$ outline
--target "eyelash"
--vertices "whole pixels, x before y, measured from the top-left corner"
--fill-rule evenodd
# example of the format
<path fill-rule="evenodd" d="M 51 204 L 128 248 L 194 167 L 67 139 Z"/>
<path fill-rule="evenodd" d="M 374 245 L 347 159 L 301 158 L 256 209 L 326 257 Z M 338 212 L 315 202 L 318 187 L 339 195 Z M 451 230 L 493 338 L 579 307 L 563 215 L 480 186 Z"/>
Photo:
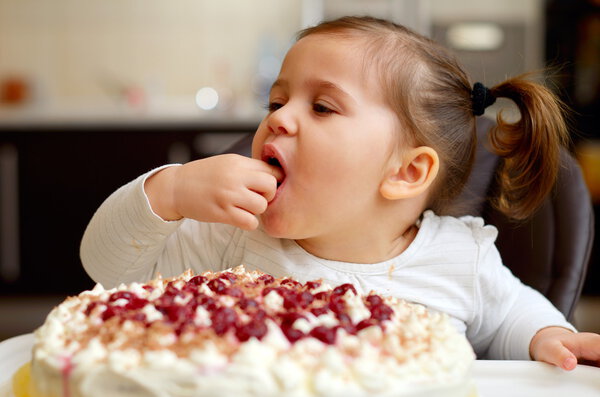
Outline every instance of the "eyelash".
<path fill-rule="evenodd" d="M 284 105 L 276 102 L 271 102 L 267 104 L 266 103 L 265 108 L 271 113 L 272 113 L 281 108 Z"/>
<path fill-rule="evenodd" d="M 334 111 L 326 106 L 321 104 L 315 103 L 312 107 L 313 111 L 314 111 L 319 114 L 330 114 L 334 113 Z M 284 106 L 283 104 L 275 102 L 270 102 L 264 107 L 271 113 L 272 113 Z"/>

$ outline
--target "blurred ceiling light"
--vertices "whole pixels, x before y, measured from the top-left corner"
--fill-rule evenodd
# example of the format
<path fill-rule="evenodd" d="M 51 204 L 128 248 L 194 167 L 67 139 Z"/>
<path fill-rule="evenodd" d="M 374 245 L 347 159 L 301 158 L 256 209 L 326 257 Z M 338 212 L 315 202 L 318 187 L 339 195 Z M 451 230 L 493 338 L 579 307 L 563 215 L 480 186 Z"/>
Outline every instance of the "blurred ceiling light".
<path fill-rule="evenodd" d="M 219 96 L 217 92 L 214 88 L 208 87 L 204 87 L 197 91 L 195 99 L 198 107 L 204 110 L 210 110 L 214 109 L 217 105 L 219 101 Z"/>
<path fill-rule="evenodd" d="M 504 33 L 501 27 L 494 23 L 480 22 L 467 22 L 463 23 L 458 23 L 450 26 L 447 31 L 446 36 L 448 44 L 453 48 L 460 50 L 473 51 L 487 51 L 499 49 L 504 40 Z"/>

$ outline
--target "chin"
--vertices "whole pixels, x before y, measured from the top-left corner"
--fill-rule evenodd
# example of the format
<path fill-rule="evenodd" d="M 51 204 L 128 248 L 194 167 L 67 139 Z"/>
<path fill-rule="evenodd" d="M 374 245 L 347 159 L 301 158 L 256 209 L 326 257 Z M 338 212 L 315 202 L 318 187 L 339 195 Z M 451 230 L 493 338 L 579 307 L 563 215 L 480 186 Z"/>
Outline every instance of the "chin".
<path fill-rule="evenodd" d="M 276 238 L 290 238 L 286 232 L 285 228 L 280 225 L 273 224 L 272 222 L 268 222 L 262 221 L 262 227 L 266 234 L 267 234 L 271 237 Z"/>
<path fill-rule="evenodd" d="M 276 238 L 294 239 L 291 233 L 289 227 L 289 223 L 284 221 L 282 218 L 277 217 L 267 214 L 263 214 L 261 217 L 261 224 L 264 231 L 270 236 Z"/>

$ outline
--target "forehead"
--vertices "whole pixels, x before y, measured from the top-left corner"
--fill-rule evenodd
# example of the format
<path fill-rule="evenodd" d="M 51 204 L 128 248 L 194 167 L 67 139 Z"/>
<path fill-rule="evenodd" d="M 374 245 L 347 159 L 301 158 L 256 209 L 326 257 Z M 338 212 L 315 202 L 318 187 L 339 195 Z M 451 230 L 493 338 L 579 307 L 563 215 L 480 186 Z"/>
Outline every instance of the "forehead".
<path fill-rule="evenodd" d="M 294 44 L 285 57 L 279 77 L 288 80 L 295 78 L 317 78 L 335 83 L 348 89 L 352 88 L 370 92 L 375 95 L 381 95 L 380 86 L 374 72 L 374 68 L 370 68 L 365 58 L 367 45 L 365 40 L 358 37 L 338 34 L 313 34 L 303 38 Z"/>

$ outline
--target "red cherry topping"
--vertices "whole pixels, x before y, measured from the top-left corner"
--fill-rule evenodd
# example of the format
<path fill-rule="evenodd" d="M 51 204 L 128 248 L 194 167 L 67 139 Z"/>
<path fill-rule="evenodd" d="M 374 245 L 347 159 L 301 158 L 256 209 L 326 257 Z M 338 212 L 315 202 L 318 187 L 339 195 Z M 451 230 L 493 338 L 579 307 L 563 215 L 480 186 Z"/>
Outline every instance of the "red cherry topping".
<path fill-rule="evenodd" d="M 232 309 L 227 307 L 220 307 L 215 309 L 211 314 L 212 327 L 217 335 L 222 335 L 228 331 L 229 329 L 234 328 L 238 319 L 236 312 Z"/>
<path fill-rule="evenodd" d="M 335 343 L 336 335 L 337 328 L 333 328 L 322 326 L 317 326 L 310 331 L 310 336 L 318 339 L 324 343 L 331 345 Z"/>
<path fill-rule="evenodd" d="M 302 284 L 290 278 L 285 278 L 279 281 L 269 275 L 261 275 L 253 281 L 241 282 L 239 276 L 231 272 L 225 272 L 210 276 L 196 276 L 183 283 L 179 279 L 167 282 L 163 294 L 151 302 L 129 291 L 117 291 L 109 295 L 106 301 L 96 301 L 89 303 L 85 310 L 86 315 L 99 314 L 103 321 L 107 321 L 115 317 L 122 321 L 129 320 L 144 324 L 147 328 L 151 325 L 146 316 L 141 310 L 150 303 L 163 314 L 162 322 L 168 325 L 176 335 L 191 332 L 200 332 L 204 329 L 210 329 L 219 336 L 229 333 L 237 338 L 241 343 L 253 338 L 262 339 L 268 332 L 267 320 L 272 321 L 279 326 L 288 340 L 293 343 L 304 338 L 315 338 L 327 344 L 335 344 L 338 328 L 352 334 L 371 326 L 383 326 L 383 322 L 391 318 L 393 311 L 380 296 L 372 294 L 365 298 L 364 302 L 371 314 L 369 318 L 354 324 L 349 314 L 345 296 L 348 290 L 357 295 L 355 287 L 350 284 L 343 284 L 332 290 L 322 291 L 315 294 L 309 292 L 322 286 L 321 280 L 311 281 Z M 334 327 L 318 326 L 307 333 L 293 327 L 297 319 L 307 319 L 308 312 L 317 317 L 332 313 L 338 321 Z M 279 309 L 267 308 L 263 306 L 263 297 L 273 291 L 277 292 L 283 299 L 283 308 Z M 211 321 L 210 328 L 193 323 L 198 306 L 202 306 L 209 314 Z M 200 285 L 206 285 L 212 292 L 207 295 L 201 291 Z M 151 292 L 156 288 L 147 285 L 142 288 Z M 103 311 L 94 309 L 105 307 Z M 224 301 L 223 296 L 231 297 Z"/>
<path fill-rule="evenodd" d="M 254 309 L 259 307 L 259 305 L 257 301 L 253 299 L 244 298 L 242 297 L 238 302 L 237 304 L 242 310 L 247 311 L 251 309 Z"/>
<path fill-rule="evenodd" d="M 233 283 L 237 280 L 237 276 L 233 273 L 229 272 L 223 272 L 216 278 L 223 280 L 227 280 L 231 283 Z"/>
<path fill-rule="evenodd" d="M 208 282 L 207 284 L 210 289 L 214 292 L 218 294 L 223 294 L 227 287 L 225 283 L 220 279 L 216 278 L 218 279 L 213 279 Z"/>
<path fill-rule="evenodd" d="M 321 286 L 322 282 L 318 280 L 314 281 L 308 281 L 305 283 L 305 287 L 310 290 L 315 289 Z"/>
<path fill-rule="evenodd" d="M 188 281 L 188 285 L 189 284 L 197 286 L 204 284 L 207 282 L 207 278 L 203 276 L 199 275 L 194 277 L 193 277 Z"/>
<path fill-rule="evenodd" d="M 289 285 L 293 288 L 301 287 L 302 285 L 301 283 L 293 279 L 289 278 L 284 278 L 281 282 L 280 284 L 283 285 Z"/>
<path fill-rule="evenodd" d="M 289 309 L 287 310 L 297 308 L 304 309 L 313 302 L 313 298 L 312 294 L 306 291 L 296 293 L 290 290 L 286 295 L 284 299 L 284 308 Z"/>
<path fill-rule="evenodd" d="M 315 307 L 310 310 L 312 314 L 313 314 L 317 317 L 327 313 L 329 312 L 329 309 L 326 307 Z"/>
<path fill-rule="evenodd" d="M 266 285 L 268 285 L 274 283 L 275 281 L 274 277 L 268 274 L 265 274 L 258 277 L 257 281 L 261 282 Z"/>
<path fill-rule="evenodd" d="M 223 292 L 224 295 L 228 295 L 235 298 L 241 298 L 243 297 L 243 293 L 241 289 L 237 287 L 228 287 L 230 288 L 226 288 Z"/>
<path fill-rule="evenodd" d="M 355 287 L 352 284 L 346 283 L 336 287 L 333 291 L 333 295 L 338 295 L 343 296 L 348 290 L 352 291 L 356 296 L 357 294 Z"/>
<path fill-rule="evenodd" d="M 322 291 L 314 295 L 314 299 L 317 300 L 329 300 L 331 293 L 330 291 Z"/>
<path fill-rule="evenodd" d="M 266 325 L 264 319 L 257 318 L 255 317 L 245 324 L 236 328 L 236 336 L 240 342 L 244 342 L 253 337 L 254 337 L 260 340 L 265 336 L 268 330 Z"/>
<path fill-rule="evenodd" d="M 128 291 L 119 291 L 112 293 L 109 297 L 108 302 L 113 302 L 119 299 L 131 300 L 133 298 L 138 296 L 133 293 Z"/>

